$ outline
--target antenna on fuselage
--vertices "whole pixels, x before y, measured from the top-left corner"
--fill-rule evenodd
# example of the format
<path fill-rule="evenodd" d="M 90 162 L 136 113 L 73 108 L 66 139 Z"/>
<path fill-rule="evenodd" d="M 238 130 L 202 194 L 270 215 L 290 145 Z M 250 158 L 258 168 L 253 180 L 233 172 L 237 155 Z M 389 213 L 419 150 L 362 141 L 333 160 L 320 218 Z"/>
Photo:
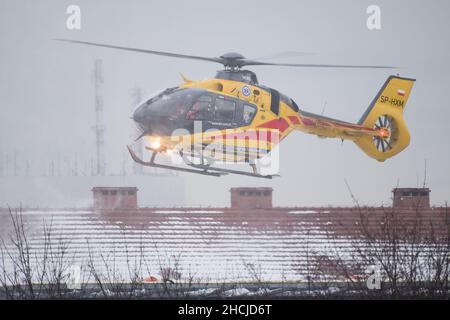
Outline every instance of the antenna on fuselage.
<path fill-rule="evenodd" d="M 325 101 L 323 107 L 321 114 L 323 116 L 327 106 L 327 101 Z"/>

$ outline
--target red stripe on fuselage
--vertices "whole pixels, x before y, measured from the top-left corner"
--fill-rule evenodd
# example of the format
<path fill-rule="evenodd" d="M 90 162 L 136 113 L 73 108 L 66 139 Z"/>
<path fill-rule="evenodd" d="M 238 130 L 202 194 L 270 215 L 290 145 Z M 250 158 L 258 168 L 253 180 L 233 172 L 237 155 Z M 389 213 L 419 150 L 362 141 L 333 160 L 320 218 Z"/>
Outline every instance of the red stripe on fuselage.
<path fill-rule="evenodd" d="M 304 125 L 309 126 L 317 126 L 315 125 L 329 126 L 333 125 L 337 127 L 344 128 L 348 128 L 358 130 L 369 131 L 373 131 L 375 130 L 369 128 L 357 125 L 342 123 L 341 122 L 327 121 L 321 119 L 317 119 L 317 121 L 315 121 L 309 118 L 302 118 L 302 121 Z"/>
<path fill-rule="evenodd" d="M 300 121 L 298 117 L 296 116 L 290 116 L 288 117 L 293 124 L 300 124 Z"/>
<path fill-rule="evenodd" d="M 283 118 L 278 118 L 280 119 L 275 119 L 265 123 L 259 126 L 259 128 L 276 129 L 283 133 L 285 131 L 290 127 L 289 123 Z"/>
<path fill-rule="evenodd" d="M 302 118 L 302 121 L 304 125 L 309 126 L 315 126 L 316 124 L 316 122 L 308 118 Z"/>
<path fill-rule="evenodd" d="M 222 134 L 222 139 L 227 140 L 232 139 L 257 141 L 266 142 L 270 142 L 278 143 L 280 138 L 277 132 L 275 132 L 267 130 L 263 130 L 261 131 L 257 129 L 253 130 L 246 131 L 226 134 Z"/>

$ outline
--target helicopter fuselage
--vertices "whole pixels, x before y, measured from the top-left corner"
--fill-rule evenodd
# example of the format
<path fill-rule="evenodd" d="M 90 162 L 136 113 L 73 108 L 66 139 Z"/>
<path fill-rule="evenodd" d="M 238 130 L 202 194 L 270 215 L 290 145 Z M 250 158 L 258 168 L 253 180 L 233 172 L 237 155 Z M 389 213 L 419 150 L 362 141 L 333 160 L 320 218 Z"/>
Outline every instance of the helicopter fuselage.
<path fill-rule="evenodd" d="M 247 158 L 260 158 L 269 152 L 282 140 L 295 129 L 322 137 L 340 137 L 344 139 L 354 139 L 355 135 L 350 134 L 352 130 L 365 131 L 373 136 L 373 129 L 332 119 L 301 111 L 295 101 L 274 89 L 257 84 L 256 76 L 252 77 L 252 72 L 221 71 L 218 78 L 196 82 L 185 79 L 184 83 L 178 87 L 170 88 L 141 104 L 134 113 L 133 118 L 143 132 L 149 146 L 156 145 L 162 150 L 170 150 L 182 145 L 185 149 L 189 146 L 196 149 L 214 145 L 214 153 L 207 156 L 228 160 L 228 155 L 236 160 L 236 149 L 243 150 Z M 241 81 L 225 79 L 223 77 L 238 79 Z"/>

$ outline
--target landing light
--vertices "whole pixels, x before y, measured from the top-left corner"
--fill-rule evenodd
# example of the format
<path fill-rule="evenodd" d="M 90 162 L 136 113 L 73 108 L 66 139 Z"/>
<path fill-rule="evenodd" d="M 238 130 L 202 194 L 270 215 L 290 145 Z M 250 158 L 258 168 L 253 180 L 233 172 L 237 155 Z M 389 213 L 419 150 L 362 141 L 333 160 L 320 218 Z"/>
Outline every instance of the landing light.
<path fill-rule="evenodd" d="M 150 144 L 150 148 L 156 150 L 160 149 L 161 146 L 160 137 L 150 137 L 149 140 Z"/>

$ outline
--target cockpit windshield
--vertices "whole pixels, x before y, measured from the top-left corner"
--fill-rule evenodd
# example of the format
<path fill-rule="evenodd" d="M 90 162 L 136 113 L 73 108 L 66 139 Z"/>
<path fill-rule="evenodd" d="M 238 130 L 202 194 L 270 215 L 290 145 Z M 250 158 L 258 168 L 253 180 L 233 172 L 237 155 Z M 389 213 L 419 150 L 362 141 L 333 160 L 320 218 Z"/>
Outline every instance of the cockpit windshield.
<path fill-rule="evenodd" d="M 147 109 L 149 116 L 167 117 L 170 119 L 174 120 L 185 116 L 186 112 L 190 109 L 194 100 L 199 96 L 200 92 L 195 89 L 188 89 L 175 87 L 167 89 L 156 96 L 147 101 L 143 106 Z"/>

